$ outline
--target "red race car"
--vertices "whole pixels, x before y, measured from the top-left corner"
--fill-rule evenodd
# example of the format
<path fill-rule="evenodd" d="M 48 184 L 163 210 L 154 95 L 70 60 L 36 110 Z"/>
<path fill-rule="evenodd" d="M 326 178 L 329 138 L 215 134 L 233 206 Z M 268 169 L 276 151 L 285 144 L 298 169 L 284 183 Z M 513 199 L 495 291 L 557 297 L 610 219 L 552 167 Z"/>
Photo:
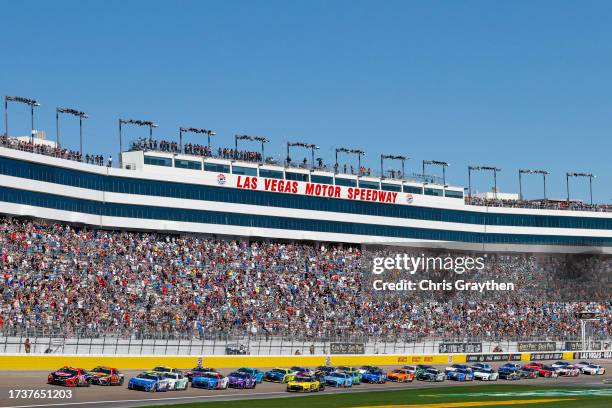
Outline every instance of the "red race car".
<path fill-rule="evenodd" d="M 91 379 L 91 383 L 97 385 L 104 385 L 108 386 L 115 385 L 123 385 L 124 381 L 124 375 L 115 368 L 108 367 L 102 366 L 98 366 L 94 368 L 89 372 Z"/>
<path fill-rule="evenodd" d="M 525 368 L 532 369 L 533 369 L 537 371 L 539 377 L 544 377 L 548 378 L 553 377 L 557 377 L 558 375 L 557 371 L 553 368 L 537 362 L 530 362 L 529 364 L 525 365 Z"/>
<path fill-rule="evenodd" d="M 91 385 L 91 376 L 84 369 L 80 368 L 76 368 L 65 366 L 56 371 L 52 372 L 48 375 L 48 384 L 61 385 L 69 387 L 78 387 L 83 386 L 87 387 Z"/>

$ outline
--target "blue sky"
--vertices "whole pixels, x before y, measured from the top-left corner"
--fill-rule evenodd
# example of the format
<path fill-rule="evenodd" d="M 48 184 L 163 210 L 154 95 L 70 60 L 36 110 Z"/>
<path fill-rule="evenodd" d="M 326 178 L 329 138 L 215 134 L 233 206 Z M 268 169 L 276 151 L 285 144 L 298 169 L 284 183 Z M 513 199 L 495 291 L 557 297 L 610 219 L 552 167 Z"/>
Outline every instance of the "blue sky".
<path fill-rule="evenodd" d="M 359 147 L 367 152 L 366 163 L 378 170 L 379 153 L 404 154 L 414 159 L 407 163 L 410 172 L 419 171 L 422 158 L 450 161 L 449 181 L 467 186 L 467 164 L 500 166 L 499 185 L 501 191 L 518 191 L 517 168 L 543 168 L 549 170 L 549 196 L 565 197 L 565 171 L 591 171 L 597 175 L 594 191 L 595 201 L 612 202 L 612 24 L 612 2 L 526 1 L 522 2 L 460 1 L 411 2 L 407 1 L 192 1 L 163 2 L 111 1 L 85 2 L 35 2 L 7 2 L 2 6 L 0 95 L 19 95 L 38 99 L 37 126 L 55 138 L 55 106 L 75 107 L 91 114 L 85 126 L 85 151 L 117 154 L 118 146 L 117 118 L 152 119 L 161 126 L 154 132 L 157 138 L 178 139 L 178 126 L 208 127 L 218 132 L 214 145 L 232 146 L 235 132 L 268 136 L 272 141 L 266 148 L 276 156 L 284 154 L 286 140 L 299 140 L 320 144 L 322 158 L 331 163 L 335 146 Z M 26 107 L 10 107 L 10 134 L 27 134 L 30 125 Z M 77 121 L 64 120 L 62 135 L 64 143 L 78 149 Z M 525 178 L 524 190 L 528 199 L 542 195 L 540 178 Z M 572 197 L 588 199 L 588 183 L 576 180 L 572 184 Z M 493 183 L 488 174 L 479 174 L 472 179 L 476 190 L 488 190 Z M 126 131 L 128 140 L 146 133 L 133 128 Z M 300 159 L 306 154 L 296 153 L 293 159 Z"/>

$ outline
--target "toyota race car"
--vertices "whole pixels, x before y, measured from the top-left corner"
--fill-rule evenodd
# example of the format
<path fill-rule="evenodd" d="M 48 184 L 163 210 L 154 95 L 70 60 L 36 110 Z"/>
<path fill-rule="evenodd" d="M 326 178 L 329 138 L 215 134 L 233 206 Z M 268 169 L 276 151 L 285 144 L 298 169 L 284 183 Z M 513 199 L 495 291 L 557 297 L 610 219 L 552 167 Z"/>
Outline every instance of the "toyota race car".
<path fill-rule="evenodd" d="M 493 369 L 489 368 L 477 368 L 473 370 L 473 375 L 475 380 L 486 381 L 497 381 L 499 377 L 499 374 L 494 371 Z"/>
<path fill-rule="evenodd" d="M 531 362 L 525 366 L 525 368 L 532 369 L 533 369 L 537 372 L 539 377 L 552 378 L 558 377 L 557 371 L 552 367 L 551 366 L 547 366 L 541 363 L 533 362 Z"/>
<path fill-rule="evenodd" d="M 84 369 L 80 368 L 76 368 L 65 366 L 56 371 L 52 372 L 48 375 L 47 383 L 55 385 L 62 385 L 68 387 L 75 387 L 90 386 L 91 376 Z"/>
<path fill-rule="evenodd" d="M 474 375 L 471 369 L 455 368 L 454 370 L 447 373 L 446 375 L 448 380 L 461 381 L 473 381 L 474 379 Z"/>
<path fill-rule="evenodd" d="M 252 376 L 256 378 L 257 383 L 261 383 L 263 380 L 264 376 L 264 372 L 261 371 L 255 368 L 242 367 L 237 370 L 237 372 L 244 373 Z"/>
<path fill-rule="evenodd" d="M 297 372 L 294 371 L 288 368 L 273 368 L 273 369 L 264 373 L 263 381 L 275 382 L 286 383 L 292 380 L 296 377 Z"/>
<path fill-rule="evenodd" d="M 206 373 L 202 373 L 199 375 L 193 377 L 191 382 L 192 384 L 192 388 L 219 389 L 227 389 L 229 382 L 228 378 L 217 372 L 210 372 Z"/>
<path fill-rule="evenodd" d="M 115 385 L 123 385 L 124 381 L 124 375 L 115 368 L 106 367 L 102 366 L 98 366 L 89 371 L 91 384 L 108 386 Z"/>
<path fill-rule="evenodd" d="M 298 375 L 294 380 L 288 382 L 286 389 L 289 392 L 314 392 L 323 391 L 326 385 L 315 377 L 311 376 L 302 376 Z"/>
<path fill-rule="evenodd" d="M 188 389 L 188 382 L 189 384 L 188 378 L 181 373 L 177 372 L 171 373 L 162 373 L 163 378 L 169 380 L 169 390 L 175 390 L 173 391 L 184 390 Z"/>
<path fill-rule="evenodd" d="M 387 379 L 387 375 L 381 369 L 377 367 L 371 367 L 366 371 L 362 375 L 361 381 L 365 383 L 380 384 L 386 383 Z"/>
<path fill-rule="evenodd" d="M 398 382 L 412 382 L 414 379 L 414 374 L 411 372 L 407 370 L 403 369 L 396 369 L 387 373 L 387 378 L 389 381 Z"/>
<path fill-rule="evenodd" d="M 446 378 L 445 374 L 439 370 L 433 368 L 429 368 L 425 370 L 418 371 L 415 378 L 420 381 L 437 382 L 443 382 Z"/>
<path fill-rule="evenodd" d="M 198 376 L 205 373 L 216 372 L 218 371 L 214 368 L 198 366 L 196 367 L 186 373 L 187 379 L 188 377 L 189 382 L 191 382 L 193 377 Z"/>
<path fill-rule="evenodd" d="M 154 371 L 147 371 L 140 374 L 136 377 L 131 378 L 128 383 L 128 389 L 133 390 L 139 390 L 149 392 L 168 391 L 170 384 L 168 379 L 163 378 L 162 374 Z"/>
<path fill-rule="evenodd" d="M 604 375 L 605 373 L 605 368 L 600 365 L 594 364 L 589 364 L 589 365 L 582 368 L 582 370 L 581 370 L 583 374 L 592 375 Z"/>
<path fill-rule="evenodd" d="M 242 372 L 236 371 L 229 374 L 227 378 L 228 378 L 228 388 L 237 388 L 241 389 L 250 388 L 255 389 L 257 382 L 256 378 L 249 374 Z"/>
<path fill-rule="evenodd" d="M 353 383 L 352 378 L 349 374 L 341 372 L 336 371 L 331 373 L 323 378 L 325 385 L 336 387 L 352 387 Z"/>

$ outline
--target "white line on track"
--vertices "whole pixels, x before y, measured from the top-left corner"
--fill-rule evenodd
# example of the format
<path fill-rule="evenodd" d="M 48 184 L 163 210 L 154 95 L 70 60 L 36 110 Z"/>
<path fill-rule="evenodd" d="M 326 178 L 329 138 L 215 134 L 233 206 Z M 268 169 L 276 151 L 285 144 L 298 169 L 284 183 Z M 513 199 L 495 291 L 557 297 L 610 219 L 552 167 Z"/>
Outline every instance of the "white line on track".
<path fill-rule="evenodd" d="M 122 400 L 94 401 L 70 402 L 47 404 L 8 406 L 1 408 L 30 408 L 43 407 L 72 406 L 100 404 L 115 404 L 128 403 L 176 401 L 192 399 L 197 399 L 236 397 L 244 396 L 248 397 L 253 396 L 266 396 L 284 394 L 289 397 L 293 395 L 317 395 L 316 393 L 302 394 L 294 394 L 283 391 L 277 391 L 273 392 L 266 392 L 242 394 L 233 393 L 229 394 L 223 394 L 177 397 L 153 398 Z M 325 392 L 338 392 L 342 393 L 355 392 L 402 390 L 407 389 L 406 387 L 396 386 L 398 387 L 389 387 L 374 389 L 334 388 L 327 387 Z"/>

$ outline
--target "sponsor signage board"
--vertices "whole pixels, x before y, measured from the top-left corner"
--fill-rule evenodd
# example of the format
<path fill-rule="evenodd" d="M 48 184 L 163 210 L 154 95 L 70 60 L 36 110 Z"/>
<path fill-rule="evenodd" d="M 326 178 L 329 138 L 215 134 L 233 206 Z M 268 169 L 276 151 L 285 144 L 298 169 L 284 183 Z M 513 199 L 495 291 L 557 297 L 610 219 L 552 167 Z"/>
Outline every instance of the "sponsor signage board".
<path fill-rule="evenodd" d="M 517 348 L 519 352 L 551 352 L 557 350 L 556 346 L 556 342 L 518 342 Z"/>
<path fill-rule="evenodd" d="M 365 344 L 361 343 L 330 343 L 330 354 L 365 354 Z"/>
<path fill-rule="evenodd" d="M 472 342 L 468 343 L 439 343 L 439 354 L 458 353 L 482 353 L 482 343 L 476 342 Z"/>

